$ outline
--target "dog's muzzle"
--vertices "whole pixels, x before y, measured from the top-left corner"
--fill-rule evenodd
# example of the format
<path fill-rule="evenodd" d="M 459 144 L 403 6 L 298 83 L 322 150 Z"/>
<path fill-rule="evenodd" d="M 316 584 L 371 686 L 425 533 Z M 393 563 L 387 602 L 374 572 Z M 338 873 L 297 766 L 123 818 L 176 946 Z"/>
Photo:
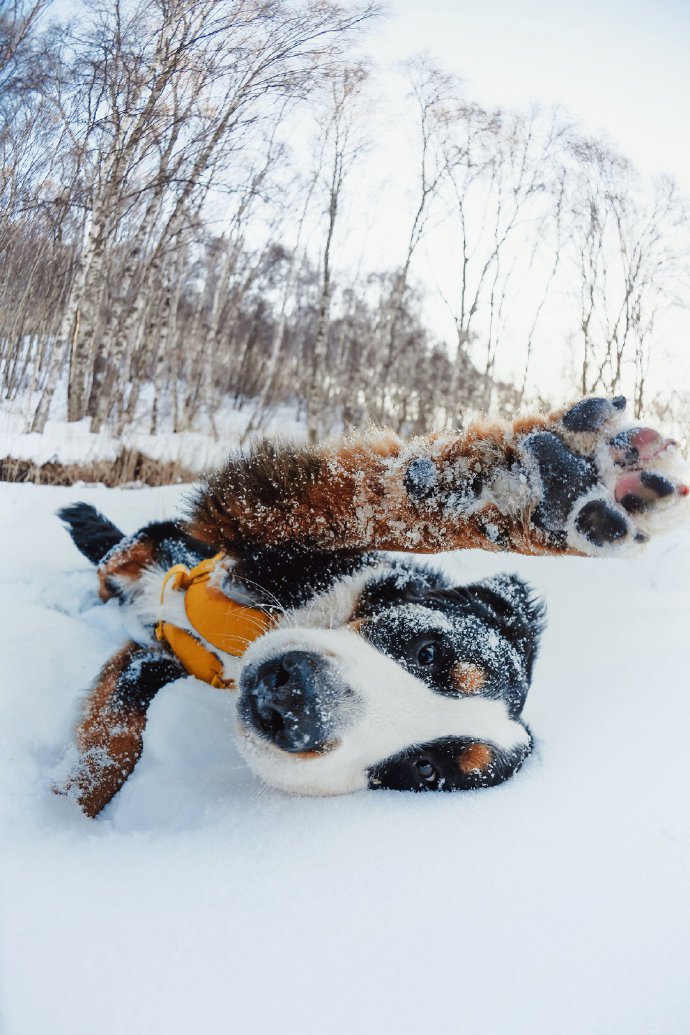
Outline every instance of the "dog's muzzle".
<path fill-rule="evenodd" d="M 240 679 L 240 696 L 238 711 L 240 720 L 278 748 L 291 753 L 328 750 L 331 746 L 336 723 L 336 707 L 345 690 L 328 660 L 318 653 L 290 650 L 244 671 Z"/>

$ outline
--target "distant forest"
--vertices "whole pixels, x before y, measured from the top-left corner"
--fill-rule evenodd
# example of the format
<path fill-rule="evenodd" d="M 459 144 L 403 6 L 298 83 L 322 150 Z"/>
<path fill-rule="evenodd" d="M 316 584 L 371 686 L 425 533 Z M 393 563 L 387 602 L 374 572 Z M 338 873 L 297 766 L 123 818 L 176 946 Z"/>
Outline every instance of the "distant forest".
<path fill-rule="evenodd" d="M 48 0 L 14 0 L 0 6 L 0 345 L 3 399 L 30 399 L 32 430 L 43 430 L 58 391 L 66 389 L 66 418 L 117 432 L 142 419 L 152 432 L 213 424 L 213 413 L 228 400 L 251 407 L 253 429 L 285 402 L 295 405 L 311 437 L 376 419 L 405 434 L 460 422 L 468 408 L 510 414 L 529 400 L 534 347 L 555 298 L 567 297 L 563 337 L 552 346 L 567 355 L 570 393 L 626 392 L 637 415 L 645 408 L 669 419 L 684 420 L 690 401 L 680 388 L 661 401 L 676 414 L 648 396 L 648 376 L 664 314 L 688 303 L 689 208 L 669 176 L 647 185 L 627 159 L 601 140 L 586 137 L 560 110 L 487 109 L 470 98 L 462 81 L 423 59 L 412 59 L 397 79 L 409 124 L 411 187 L 399 219 L 404 245 L 391 269 L 356 268 L 342 253 L 353 196 L 371 157 L 369 112 L 377 103 L 377 71 L 364 56 L 371 28 L 383 16 L 376 6 L 276 0 L 89 0 L 71 22 L 55 20 Z M 418 273 L 423 243 L 440 224 L 454 239 L 453 292 L 442 299 L 455 332 L 443 341 L 423 316 L 426 285 Z M 505 378 L 497 359 L 520 338 L 520 375 Z M 515 296 L 528 281 L 519 332 L 514 325 Z"/>

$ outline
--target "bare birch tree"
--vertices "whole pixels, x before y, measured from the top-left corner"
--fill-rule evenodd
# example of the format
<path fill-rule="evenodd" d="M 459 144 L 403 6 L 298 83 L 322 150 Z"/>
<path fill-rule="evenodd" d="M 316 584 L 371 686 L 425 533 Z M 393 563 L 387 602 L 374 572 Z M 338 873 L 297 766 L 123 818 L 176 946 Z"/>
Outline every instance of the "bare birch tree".
<path fill-rule="evenodd" d="M 409 63 L 405 70 L 409 80 L 416 110 L 418 135 L 418 180 L 403 260 L 392 281 L 390 292 L 382 309 L 380 331 L 383 353 L 382 370 L 376 373 L 381 387 L 377 418 L 386 419 L 386 395 L 393 369 L 399 358 L 399 330 L 405 314 L 405 297 L 409 285 L 412 262 L 426 230 L 432 206 L 445 173 L 438 134 L 440 114 L 456 85 L 456 80 L 439 70 L 424 57 Z"/>
<path fill-rule="evenodd" d="M 453 391 L 456 396 L 457 418 L 467 402 L 490 409 L 497 355 L 508 317 L 507 302 L 514 297 L 528 270 L 535 245 L 539 243 L 544 222 L 552 217 L 555 196 L 560 197 L 560 150 L 566 129 L 555 111 L 545 115 L 536 108 L 524 113 L 488 109 L 461 99 L 443 114 L 446 134 L 444 145 L 451 208 L 456 218 L 459 252 L 457 285 L 454 298 L 446 299 L 456 327 L 457 343 Z M 463 388 L 469 346 L 479 338 L 484 355 L 482 385 L 478 397 L 469 396 Z"/>
<path fill-rule="evenodd" d="M 156 0 L 152 3 L 102 4 L 95 0 L 90 30 L 82 34 L 67 76 L 74 85 L 68 117 L 74 123 L 76 110 L 84 120 L 83 139 L 91 157 L 86 186 L 89 214 L 77 270 L 55 344 L 56 355 L 70 354 L 69 417 L 77 420 L 84 412 L 87 397 L 96 428 L 104 420 L 115 380 L 123 367 L 144 308 L 148 290 L 160 273 L 166 247 L 178 238 L 190 210 L 200 206 L 211 187 L 211 170 L 222 159 L 229 164 L 241 142 L 243 130 L 267 112 L 275 97 L 302 96 L 337 60 L 350 34 L 376 12 L 372 5 L 343 12 L 334 4 L 314 2 L 298 9 L 282 2 L 265 5 L 253 0 Z M 104 274 L 111 251 L 126 249 L 107 325 L 99 329 L 98 319 L 106 278 Z M 34 421 L 36 429 L 43 427 L 52 398 L 50 389 L 44 393 Z M 95 376 L 88 392 L 86 384 L 90 368 Z"/>
<path fill-rule="evenodd" d="M 646 381 L 655 327 L 661 313 L 680 303 L 687 286 L 686 262 L 690 216 L 686 200 L 682 198 L 674 181 L 667 176 L 656 180 L 650 193 L 644 191 L 638 175 L 626 159 L 596 140 L 573 138 L 570 149 L 575 165 L 570 197 L 573 253 L 579 279 L 579 320 L 581 351 L 580 388 L 583 393 L 625 390 L 633 395 L 635 415 L 640 416 L 644 405 Z"/>
<path fill-rule="evenodd" d="M 363 145 L 359 130 L 361 114 L 357 109 L 367 75 L 361 65 L 336 72 L 328 85 L 328 112 L 319 155 L 323 161 L 326 180 L 326 228 L 321 260 L 321 279 L 316 330 L 309 363 L 310 371 L 306 395 L 307 432 L 309 441 L 315 441 L 320 431 L 320 421 L 324 400 L 324 381 L 333 288 L 332 277 L 332 253 L 336 226 L 341 206 L 345 181 L 353 166 L 362 153 Z"/>

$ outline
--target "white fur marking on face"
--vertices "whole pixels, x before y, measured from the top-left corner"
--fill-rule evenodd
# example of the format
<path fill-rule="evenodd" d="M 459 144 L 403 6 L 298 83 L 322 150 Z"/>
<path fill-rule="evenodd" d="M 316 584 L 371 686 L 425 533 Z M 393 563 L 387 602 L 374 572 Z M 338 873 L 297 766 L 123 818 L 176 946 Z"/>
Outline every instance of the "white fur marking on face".
<path fill-rule="evenodd" d="M 249 648 L 244 658 L 244 664 L 260 664 L 289 650 L 314 651 L 328 656 L 354 695 L 357 704 L 337 734 L 337 745 L 327 753 L 305 760 L 278 749 L 236 718 L 238 745 L 251 768 L 270 785 L 286 791 L 315 795 L 333 795 L 367 788 L 367 768 L 411 746 L 450 736 L 459 736 L 488 741 L 504 749 L 529 745 L 528 733 L 521 724 L 509 718 L 505 702 L 495 700 L 453 698 L 436 692 L 350 629 L 286 629 L 269 632 Z"/>

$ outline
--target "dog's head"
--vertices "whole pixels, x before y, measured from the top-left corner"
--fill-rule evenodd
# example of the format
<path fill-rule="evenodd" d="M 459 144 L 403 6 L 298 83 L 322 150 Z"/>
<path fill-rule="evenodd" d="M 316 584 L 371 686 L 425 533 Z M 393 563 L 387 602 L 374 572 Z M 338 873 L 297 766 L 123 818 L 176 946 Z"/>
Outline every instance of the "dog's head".
<path fill-rule="evenodd" d="M 502 576 L 463 587 L 449 587 L 438 573 L 398 563 L 384 572 L 347 578 L 256 641 L 244 656 L 236 711 L 239 744 L 251 768 L 270 785 L 292 792 L 320 795 L 344 793 L 368 787 L 407 790 L 453 790 L 495 785 L 514 773 L 530 750 L 530 735 L 519 719 L 529 685 L 542 622 L 542 606 L 532 600 L 528 587 L 516 576 Z"/>

